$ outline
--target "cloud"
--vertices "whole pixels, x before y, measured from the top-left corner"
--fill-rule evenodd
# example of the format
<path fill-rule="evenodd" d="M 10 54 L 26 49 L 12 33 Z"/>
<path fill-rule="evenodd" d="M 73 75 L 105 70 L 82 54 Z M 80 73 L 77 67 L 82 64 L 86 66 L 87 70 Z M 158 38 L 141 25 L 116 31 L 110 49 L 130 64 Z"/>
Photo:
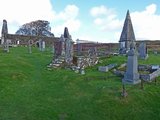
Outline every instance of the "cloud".
<path fill-rule="evenodd" d="M 146 7 L 144 10 L 140 11 L 134 11 L 132 12 L 130 11 L 131 18 L 134 30 L 136 39 L 139 40 L 159 40 L 160 38 L 160 33 L 159 35 L 160 27 L 160 14 L 156 14 L 157 8 L 156 4 L 151 4 L 147 6 Z M 90 11 L 91 16 L 94 18 L 93 22 L 102 33 L 106 34 L 106 40 L 109 39 L 113 41 L 111 42 L 118 42 L 120 37 L 121 32 L 123 27 L 125 17 L 124 19 L 120 19 L 118 18 L 116 13 L 117 13 L 114 9 L 105 7 L 106 6 L 96 6 L 98 7 L 93 7 Z M 126 14 L 125 12 L 124 14 Z"/>
<path fill-rule="evenodd" d="M 119 40 L 119 38 L 117 36 L 117 32 L 122 28 L 123 24 L 123 20 L 118 19 L 115 9 L 111 8 L 107 8 L 106 6 L 100 5 L 102 6 L 93 7 L 90 11 L 91 16 L 94 18 L 93 22 L 101 32 L 101 34 L 106 34 L 106 36 L 103 35 L 103 37 L 100 42 L 104 42 L 104 41 L 108 42 L 112 41 L 113 42 L 118 42 Z"/>
<path fill-rule="evenodd" d="M 114 12 L 114 10 L 106 7 L 103 5 L 95 7 L 94 7 L 90 10 L 90 14 L 94 17 L 106 15 L 108 15 Z"/>
<path fill-rule="evenodd" d="M 63 23 L 59 25 L 55 25 L 53 29 L 52 30 L 53 34 L 54 32 L 57 37 L 58 37 L 62 34 L 63 34 L 65 26 L 66 27 L 68 27 L 69 32 L 72 36 L 72 32 L 73 33 L 79 30 L 81 24 L 79 20 L 68 20 Z"/>
<path fill-rule="evenodd" d="M 75 5 L 67 5 L 64 10 L 58 13 L 57 12 L 56 19 L 60 20 L 59 19 L 61 20 L 74 19 L 76 18 L 79 12 L 79 8 Z"/>
<path fill-rule="evenodd" d="M 67 5 L 64 10 L 60 12 L 55 14 L 54 25 L 55 23 L 54 30 L 53 32 L 57 35 L 59 35 L 63 33 L 64 29 L 64 27 L 68 27 L 70 33 L 72 33 L 78 31 L 81 25 L 81 21 L 77 18 L 79 14 L 79 8 L 75 5 Z"/>
<path fill-rule="evenodd" d="M 0 2 L 0 14 L 1 14 L 0 18 L 1 20 L 5 19 L 9 22 L 7 23 L 16 23 L 20 25 L 25 23 L 28 22 L 39 19 L 44 19 L 49 21 L 53 20 L 54 14 L 54 10 L 53 12 L 52 7 L 50 1 L 51 0 L 2 0 Z"/>
<path fill-rule="evenodd" d="M 49 21 L 52 28 L 52 32 L 59 37 L 59 35 L 63 34 L 64 28 L 64 27 L 68 27 L 70 33 L 72 34 L 72 32 L 78 31 L 81 25 L 81 23 L 79 19 L 77 19 L 77 17 L 79 13 L 79 9 L 77 6 L 73 5 L 67 5 L 63 10 L 59 12 L 55 11 L 51 4 L 50 0 L 7 0 L 0 0 L 0 24 L 2 25 L 3 18 L 4 19 L 6 19 L 8 23 L 9 34 L 10 33 L 14 33 L 20 28 L 18 27 L 26 23 L 37 20 L 45 20 Z"/>
<path fill-rule="evenodd" d="M 117 10 L 113 8 L 109 8 L 103 5 L 94 7 L 89 11 L 93 19 L 93 26 L 89 25 L 92 28 L 87 28 L 87 23 L 82 23 L 81 19 L 79 17 L 79 12 L 80 8 L 78 6 L 71 4 L 73 5 L 68 5 L 63 9 L 60 11 L 55 11 L 50 1 L 51 0 L 0 0 L 0 23 L 1 25 L 4 18 L 8 21 L 8 25 L 9 33 L 14 33 L 21 25 L 31 21 L 40 19 L 44 20 L 48 20 L 51 23 L 52 31 L 58 38 L 62 33 L 63 35 L 64 27 L 68 27 L 69 31 L 72 36 L 74 40 L 83 36 L 87 39 L 98 41 L 106 42 L 110 41 L 114 42 L 118 42 L 120 37 L 120 33 L 121 33 L 124 21 L 125 18 L 122 19 L 118 18 L 118 12 Z M 160 30 L 160 14 L 157 13 L 157 9 L 158 9 L 156 4 L 151 4 L 145 7 L 144 10 L 140 11 L 130 11 L 132 22 L 134 29 L 135 35 L 137 39 L 149 39 L 153 40 L 156 39 L 160 39 L 159 28 Z M 79 30 L 82 26 L 83 24 L 83 30 L 87 30 L 84 32 Z M 94 29 L 93 31 L 91 30 L 90 32 L 90 29 Z M 87 32 L 87 37 L 86 35 Z"/>
<path fill-rule="evenodd" d="M 93 7 L 90 11 L 91 16 L 95 17 L 94 18 L 94 24 L 98 25 L 99 28 L 100 26 L 100 30 L 104 31 L 108 31 L 110 32 L 120 28 L 122 25 L 122 21 L 120 21 L 117 17 L 115 10 L 112 8 L 108 8 L 102 5 L 101 6 Z"/>
<path fill-rule="evenodd" d="M 140 11 L 136 11 L 132 13 L 131 14 L 132 19 L 132 23 L 134 27 L 135 34 L 137 39 L 142 39 L 159 40 L 160 38 L 160 33 L 159 35 L 160 25 L 160 14 L 157 14 L 156 12 L 157 8 L 156 4 L 152 4 L 148 6 L 144 9 L 146 10 Z"/>
<path fill-rule="evenodd" d="M 157 8 L 156 4 L 152 4 L 148 6 L 147 6 L 145 11 L 144 12 L 148 14 L 155 14 Z"/>

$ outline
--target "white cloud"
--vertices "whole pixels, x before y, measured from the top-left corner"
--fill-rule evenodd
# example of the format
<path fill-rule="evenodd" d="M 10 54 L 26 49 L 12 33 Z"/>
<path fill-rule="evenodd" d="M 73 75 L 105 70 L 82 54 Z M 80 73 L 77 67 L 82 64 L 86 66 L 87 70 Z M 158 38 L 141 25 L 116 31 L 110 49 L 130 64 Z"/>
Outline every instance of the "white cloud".
<path fill-rule="evenodd" d="M 73 5 L 67 5 L 63 10 L 59 12 L 55 11 L 51 4 L 50 0 L 0 0 L 0 22 L 2 26 L 2 23 L 3 19 L 6 19 L 8 23 L 8 25 L 9 33 L 13 33 L 20 28 L 18 27 L 26 23 L 37 20 L 46 20 L 50 22 L 51 23 L 52 31 L 55 35 L 59 37 L 64 31 L 64 27 L 68 27 L 70 33 L 72 36 L 72 32 L 78 31 L 81 25 L 81 23 L 79 19 L 77 19 L 77 17 L 79 13 L 79 9 L 77 6 Z"/>
<path fill-rule="evenodd" d="M 102 34 L 106 34 L 106 36 L 103 35 L 103 38 L 99 41 L 102 42 L 110 42 L 110 41 L 114 42 L 118 42 L 119 38 L 117 38 L 117 32 L 122 28 L 123 24 L 123 20 L 118 19 L 116 12 L 113 8 L 108 8 L 104 6 L 96 6 L 98 7 L 94 7 L 90 10 L 90 14 L 93 16 L 94 20 L 94 24 L 98 27 L 99 31 L 101 31 Z M 115 37 L 116 35 L 116 39 Z"/>
<path fill-rule="evenodd" d="M 107 15 L 113 13 L 114 10 L 112 9 L 110 9 L 104 6 L 104 5 L 100 5 L 102 6 L 94 7 L 90 10 L 90 14 L 94 17 L 105 15 Z"/>
<path fill-rule="evenodd" d="M 79 30 L 79 29 L 81 25 L 81 21 L 77 18 L 79 14 L 79 8 L 75 5 L 67 5 L 65 9 L 64 10 L 60 12 L 55 14 L 55 18 L 54 20 L 55 24 L 53 32 L 54 32 L 56 36 L 60 36 L 63 32 L 64 31 L 64 27 L 68 27 L 70 33 L 72 36 L 72 32 L 73 33 Z"/>
<path fill-rule="evenodd" d="M 95 24 L 98 25 L 102 25 L 103 23 L 103 19 L 99 18 L 96 18 L 94 21 Z"/>
<path fill-rule="evenodd" d="M 145 11 L 144 12 L 144 13 L 151 14 L 155 14 L 157 6 L 155 5 L 157 4 L 152 4 L 148 6 L 147 6 Z"/>
<path fill-rule="evenodd" d="M 135 34 L 137 39 L 149 39 L 153 40 L 155 39 L 159 40 L 160 38 L 160 33 L 159 35 L 160 27 L 160 14 L 156 14 L 157 7 L 156 4 L 152 4 L 148 6 L 145 9 L 145 10 L 138 12 L 140 11 L 136 11 L 132 13 L 131 12 L 132 22 L 132 23 L 134 27 Z"/>
<path fill-rule="evenodd" d="M 99 30 L 106 31 L 111 31 L 109 32 L 119 29 L 122 25 L 122 21 L 121 21 L 118 19 L 114 9 L 105 7 L 106 6 L 96 6 L 98 7 L 94 7 L 90 10 L 90 14 L 95 18 L 94 21 L 95 24 L 99 26 L 98 27 L 101 29 Z"/>
<path fill-rule="evenodd" d="M 73 5 L 67 5 L 65 9 L 63 10 L 65 11 L 62 11 L 56 15 L 56 19 L 60 20 L 59 19 L 61 20 L 74 19 L 76 18 L 79 12 L 79 8 L 77 6 Z"/>
<path fill-rule="evenodd" d="M 8 28 L 10 33 L 12 33 L 16 31 L 20 25 L 31 21 L 40 19 L 44 20 L 48 20 L 51 23 L 52 31 L 58 38 L 62 33 L 63 35 L 64 27 L 68 27 L 69 31 L 72 36 L 74 40 L 81 37 L 81 38 L 86 39 L 84 38 L 92 40 L 102 42 L 109 42 L 107 41 L 118 42 L 119 40 L 120 34 L 122 30 L 124 19 L 119 19 L 117 13 L 119 12 L 112 8 L 107 8 L 107 7 L 103 5 L 95 7 L 93 7 L 90 11 L 91 16 L 95 19 L 93 21 L 94 25 L 90 28 L 94 29 L 94 34 L 92 30 L 85 33 L 81 31 L 80 30 L 82 24 L 79 18 L 79 8 L 75 5 L 67 5 L 63 10 L 59 11 L 60 12 L 55 11 L 50 2 L 50 0 L 0 0 L 0 23 L 2 24 L 3 19 L 6 19 L 8 22 Z M 131 13 L 131 17 L 135 33 L 135 35 L 137 39 L 160 39 L 159 28 L 160 30 L 160 14 L 156 13 L 157 9 L 157 8 L 156 4 L 152 4 L 147 6 L 141 11 L 130 11 Z M 91 29 L 86 27 L 88 27 L 84 22 L 85 28 L 85 29 L 89 30 Z M 80 34 L 83 33 L 85 34 Z"/>
<path fill-rule="evenodd" d="M 80 24 L 81 26 L 80 20 L 76 19 L 76 20 L 71 19 L 69 20 L 68 20 L 59 25 L 54 26 L 54 28 L 52 32 L 56 34 L 57 38 L 58 37 L 62 34 L 63 34 L 64 28 L 67 27 L 68 27 L 70 33 L 72 36 L 72 33 L 78 31 L 80 27 Z"/>
<path fill-rule="evenodd" d="M 44 19 L 49 21 L 53 20 L 54 14 L 54 10 L 53 12 L 52 7 L 50 1 L 51 0 L 0 0 L 0 18 L 1 20 L 5 19 L 9 22 L 7 23 L 16 23 L 20 25 L 25 23 L 28 22 L 39 19 Z"/>
<path fill-rule="evenodd" d="M 139 11 L 131 12 L 131 18 L 135 34 L 135 36 L 137 40 L 144 39 L 156 40 L 160 40 L 160 32 L 159 34 L 160 28 L 160 14 L 156 14 L 157 8 L 156 4 L 151 4 L 147 6 L 146 7 L 143 11 Z M 104 6 L 98 6 L 100 7 L 95 7 L 91 9 L 90 13 L 93 17 L 94 18 L 93 22 L 102 33 L 106 34 L 106 40 L 109 39 L 113 41 L 111 42 L 118 42 L 119 40 L 122 29 L 124 22 L 125 17 L 123 20 L 118 18 L 116 12 L 111 9 Z M 106 14 L 104 13 L 105 11 L 106 13 Z M 111 12 L 106 12 L 109 11 Z M 124 14 L 126 14 L 125 12 Z M 112 34 L 112 38 L 111 36 Z"/>

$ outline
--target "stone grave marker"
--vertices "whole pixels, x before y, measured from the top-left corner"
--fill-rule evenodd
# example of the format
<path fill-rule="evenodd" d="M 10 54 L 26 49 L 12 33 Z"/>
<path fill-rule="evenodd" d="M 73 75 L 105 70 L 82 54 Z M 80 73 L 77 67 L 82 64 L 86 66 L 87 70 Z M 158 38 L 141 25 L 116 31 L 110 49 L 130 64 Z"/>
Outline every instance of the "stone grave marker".
<path fill-rule="evenodd" d="M 148 57 L 148 53 L 146 43 L 142 42 L 139 46 L 139 51 L 138 49 L 139 54 L 139 58 L 142 59 L 147 59 Z"/>
<path fill-rule="evenodd" d="M 32 41 L 30 39 L 28 42 L 28 52 L 31 53 L 32 53 L 32 47 L 31 49 L 32 43 Z"/>
<path fill-rule="evenodd" d="M 45 41 L 42 41 L 42 51 L 45 51 Z"/>
<path fill-rule="evenodd" d="M 99 65 L 98 70 L 102 72 L 107 72 L 117 66 L 117 64 L 110 64 L 107 66 L 100 66 Z"/>
<path fill-rule="evenodd" d="M 135 43 L 133 42 L 132 42 L 129 52 L 127 53 L 128 55 L 127 66 L 126 71 L 124 75 L 124 79 L 123 77 L 122 81 L 124 84 L 127 83 L 132 84 L 136 84 L 141 82 L 139 78 L 138 67 L 137 52 L 135 47 Z"/>

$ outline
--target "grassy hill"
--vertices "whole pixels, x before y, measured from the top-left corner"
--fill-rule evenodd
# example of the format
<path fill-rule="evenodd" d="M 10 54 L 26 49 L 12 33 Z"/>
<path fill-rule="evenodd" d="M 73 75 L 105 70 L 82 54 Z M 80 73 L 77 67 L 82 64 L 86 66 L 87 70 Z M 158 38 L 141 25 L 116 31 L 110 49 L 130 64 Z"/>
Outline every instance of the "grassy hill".
<path fill-rule="evenodd" d="M 0 52 L 0 120 L 152 120 L 160 120 L 160 80 L 155 86 L 154 82 L 150 83 L 145 83 L 144 90 L 140 90 L 140 85 L 130 86 L 132 85 L 126 85 L 128 94 L 127 98 L 121 97 L 122 87 L 121 82 L 121 78 L 114 75 L 110 72 L 106 73 L 102 73 L 97 70 L 97 66 L 102 65 L 106 65 L 111 63 L 115 63 L 120 64 L 126 62 L 126 57 L 122 56 L 116 56 L 109 58 L 102 58 L 103 62 L 100 64 L 86 69 L 86 75 L 81 75 L 69 70 L 59 69 L 48 71 L 46 67 L 50 62 L 52 58 L 52 53 L 48 50 L 44 52 L 39 52 L 35 47 L 32 54 L 28 54 L 27 48 L 23 47 L 16 48 L 11 48 L 10 53 L 6 53 Z M 140 63 L 160 64 L 160 55 L 155 55 L 151 54 L 148 60 L 144 61 L 140 60 Z"/>

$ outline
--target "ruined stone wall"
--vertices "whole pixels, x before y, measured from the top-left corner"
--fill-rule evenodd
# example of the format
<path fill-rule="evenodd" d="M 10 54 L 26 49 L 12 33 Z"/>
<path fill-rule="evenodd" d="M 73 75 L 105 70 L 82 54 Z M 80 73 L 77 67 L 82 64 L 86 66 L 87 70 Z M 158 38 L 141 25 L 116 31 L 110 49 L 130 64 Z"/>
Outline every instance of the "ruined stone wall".
<path fill-rule="evenodd" d="M 87 51 L 91 48 L 92 48 L 96 47 L 97 49 L 97 50 L 112 51 L 118 50 L 118 43 L 96 43 L 98 44 L 94 43 L 80 43 L 81 48 L 82 52 L 86 52 Z M 77 51 L 77 49 L 78 45 L 76 44 L 74 44 L 74 50 Z"/>
<path fill-rule="evenodd" d="M 140 40 L 135 42 L 137 42 L 137 45 L 138 47 L 141 42 L 145 42 L 148 49 L 151 50 L 156 50 L 160 51 L 160 40 Z"/>
<path fill-rule="evenodd" d="M 11 34 L 7 34 L 6 40 L 7 39 L 11 40 L 12 44 L 17 44 L 17 41 L 19 41 L 19 45 L 27 45 L 29 40 L 33 40 L 31 41 L 35 42 L 41 39 L 41 40 L 45 41 L 46 45 L 48 45 L 49 46 L 54 44 L 54 42 L 59 40 L 59 38 L 57 37 L 52 37 L 38 36 L 33 36 L 19 35 Z"/>

